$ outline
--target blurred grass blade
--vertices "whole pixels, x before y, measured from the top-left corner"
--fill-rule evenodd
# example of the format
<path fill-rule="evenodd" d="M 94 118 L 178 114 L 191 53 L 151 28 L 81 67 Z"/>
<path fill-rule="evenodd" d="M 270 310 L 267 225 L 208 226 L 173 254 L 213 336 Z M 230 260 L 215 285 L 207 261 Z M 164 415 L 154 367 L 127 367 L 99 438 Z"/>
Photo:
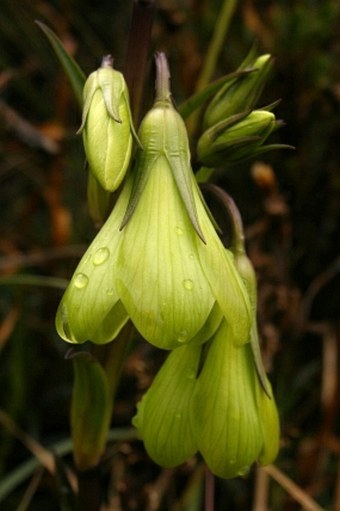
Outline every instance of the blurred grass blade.
<path fill-rule="evenodd" d="M 208 85 L 208 86 L 199 92 L 191 96 L 178 107 L 178 111 L 184 119 L 186 118 L 198 108 L 202 106 L 205 102 L 218 92 L 225 84 L 229 82 L 231 84 L 239 78 L 253 72 L 253 68 L 249 68 L 245 70 L 239 70 L 224 76 Z"/>
<path fill-rule="evenodd" d="M 82 92 L 86 77 L 76 61 L 73 58 L 65 49 L 62 43 L 55 33 L 48 27 L 40 21 L 35 20 L 37 24 L 44 33 L 49 41 L 65 72 L 69 79 L 75 96 L 80 106 L 82 106 Z"/>
<path fill-rule="evenodd" d="M 65 290 L 69 282 L 67 279 L 56 277 L 47 276 L 30 274 L 17 274 L 13 275 L 0 277 L 0 286 L 5 285 L 5 286 L 20 285 L 27 286 L 36 286 L 49 287 L 57 289 Z"/>
<path fill-rule="evenodd" d="M 1 479 L 0 484 L 0 505 L 8 496 L 13 491 L 32 475 L 35 470 L 41 465 L 37 459 L 32 457 L 15 468 L 11 472 Z M 110 430 L 108 436 L 108 441 L 124 441 L 135 440 L 137 437 L 137 431 L 133 428 L 117 428 Z M 59 456 L 69 455 L 72 450 L 72 441 L 70 438 L 66 438 L 50 446 L 49 445 L 49 450 Z"/>

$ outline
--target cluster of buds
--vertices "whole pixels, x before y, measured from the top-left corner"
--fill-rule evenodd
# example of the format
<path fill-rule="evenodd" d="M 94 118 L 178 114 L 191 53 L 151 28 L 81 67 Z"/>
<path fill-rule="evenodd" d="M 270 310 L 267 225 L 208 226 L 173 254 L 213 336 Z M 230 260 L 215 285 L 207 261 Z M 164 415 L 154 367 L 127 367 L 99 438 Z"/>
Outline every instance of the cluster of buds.
<path fill-rule="evenodd" d="M 58 333 L 66 342 L 104 344 L 114 340 L 129 319 L 144 338 L 154 346 L 172 351 L 140 404 L 134 421 L 151 457 L 160 464 L 169 467 L 183 462 L 199 450 L 214 474 L 229 478 L 245 472 L 256 460 L 266 465 L 276 457 L 279 433 L 277 414 L 270 387 L 260 363 L 255 314 L 253 274 L 249 279 L 244 270 L 245 252 L 224 248 L 191 169 L 189 143 L 185 123 L 172 104 L 167 63 L 163 53 L 156 55 L 157 74 L 155 103 L 139 127 L 136 151 L 132 152 L 133 130 L 127 90 L 123 76 L 106 64 L 88 78 L 84 91 L 84 111 L 81 129 L 93 184 L 99 182 L 103 192 L 112 192 L 122 183 L 121 191 L 111 213 L 79 263 L 58 308 L 56 322 Z M 264 138 L 269 129 L 261 127 Z"/>
<path fill-rule="evenodd" d="M 238 69 L 244 72 L 230 82 L 226 83 L 209 104 L 205 112 L 203 122 L 204 130 L 198 142 L 197 155 L 200 162 L 205 166 L 212 168 L 235 163 L 274 149 L 282 148 L 288 146 L 277 144 L 264 144 L 269 136 L 284 124 L 277 120 L 271 110 L 275 107 L 276 103 L 265 108 L 254 110 L 255 105 L 262 91 L 272 66 L 272 57 L 267 54 L 255 58 L 253 49 Z"/>

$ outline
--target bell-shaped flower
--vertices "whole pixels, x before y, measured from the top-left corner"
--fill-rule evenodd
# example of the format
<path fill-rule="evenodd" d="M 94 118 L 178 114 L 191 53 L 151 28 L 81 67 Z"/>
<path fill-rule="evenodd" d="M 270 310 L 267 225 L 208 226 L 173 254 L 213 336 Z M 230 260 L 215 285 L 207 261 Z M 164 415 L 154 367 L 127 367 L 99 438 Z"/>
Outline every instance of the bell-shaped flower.
<path fill-rule="evenodd" d="M 197 448 L 192 431 L 191 409 L 192 397 L 195 387 L 201 351 L 200 347 L 188 344 L 172 351 L 157 374 L 152 384 L 137 407 L 137 414 L 132 422 L 137 428 L 140 436 L 150 457 L 157 463 L 168 468 L 178 465 L 186 461 L 196 453 Z"/>
<path fill-rule="evenodd" d="M 86 157 L 91 171 L 104 190 L 112 192 L 118 188 L 124 178 L 130 162 L 132 147 L 132 135 L 135 134 L 130 110 L 128 89 L 123 75 L 112 67 L 112 58 L 108 56 L 103 59 L 102 67 L 90 74 L 85 84 L 83 92 L 84 102 L 81 128 L 79 130 L 82 134 Z"/>

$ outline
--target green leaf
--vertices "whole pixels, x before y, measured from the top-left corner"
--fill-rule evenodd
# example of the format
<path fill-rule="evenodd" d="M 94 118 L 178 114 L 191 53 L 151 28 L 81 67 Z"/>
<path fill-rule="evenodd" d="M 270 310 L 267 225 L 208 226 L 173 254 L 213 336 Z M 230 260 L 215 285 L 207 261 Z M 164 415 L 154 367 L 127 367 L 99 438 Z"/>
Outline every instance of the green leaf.
<path fill-rule="evenodd" d="M 82 97 L 82 92 L 86 77 L 76 61 L 73 58 L 65 49 L 62 43 L 55 33 L 48 27 L 40 21 L 35 20 L 37 24 L 44 33 L 49 41 L 54 51 L 65 71 L 69 79 L 75 96 L 80 106 L 82 106 L 83 102 Z"/>
<path fill-rule="evenodd" d="M 98 463 L 103 452 L 107 438 L 112 412 L 112 408 L 113 404 L 110 395 L 107 377 L 104 370 L 96 359 L 89 353 L 82 352 L 71 355 L 74 369 L 74 383 L 71 410 L 71 428 L 73 443 L 73 450 L 75 462 L 79 470 L 87 470 L 95 467 Z"/>

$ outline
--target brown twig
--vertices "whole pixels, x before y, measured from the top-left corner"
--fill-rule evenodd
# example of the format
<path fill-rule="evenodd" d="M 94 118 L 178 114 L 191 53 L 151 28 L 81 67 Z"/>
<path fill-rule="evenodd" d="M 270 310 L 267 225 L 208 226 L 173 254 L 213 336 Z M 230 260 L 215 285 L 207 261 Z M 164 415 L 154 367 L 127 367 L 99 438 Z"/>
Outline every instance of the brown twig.
<path fill-rule="evenodd" d="M 303 510 L 308 511 L 324 511 L 324 509 L 309 495 L 291 479 L 274 465 L 269 465 L 261 469 L 266 472 L 297 502 L 302 506 Z"/>

